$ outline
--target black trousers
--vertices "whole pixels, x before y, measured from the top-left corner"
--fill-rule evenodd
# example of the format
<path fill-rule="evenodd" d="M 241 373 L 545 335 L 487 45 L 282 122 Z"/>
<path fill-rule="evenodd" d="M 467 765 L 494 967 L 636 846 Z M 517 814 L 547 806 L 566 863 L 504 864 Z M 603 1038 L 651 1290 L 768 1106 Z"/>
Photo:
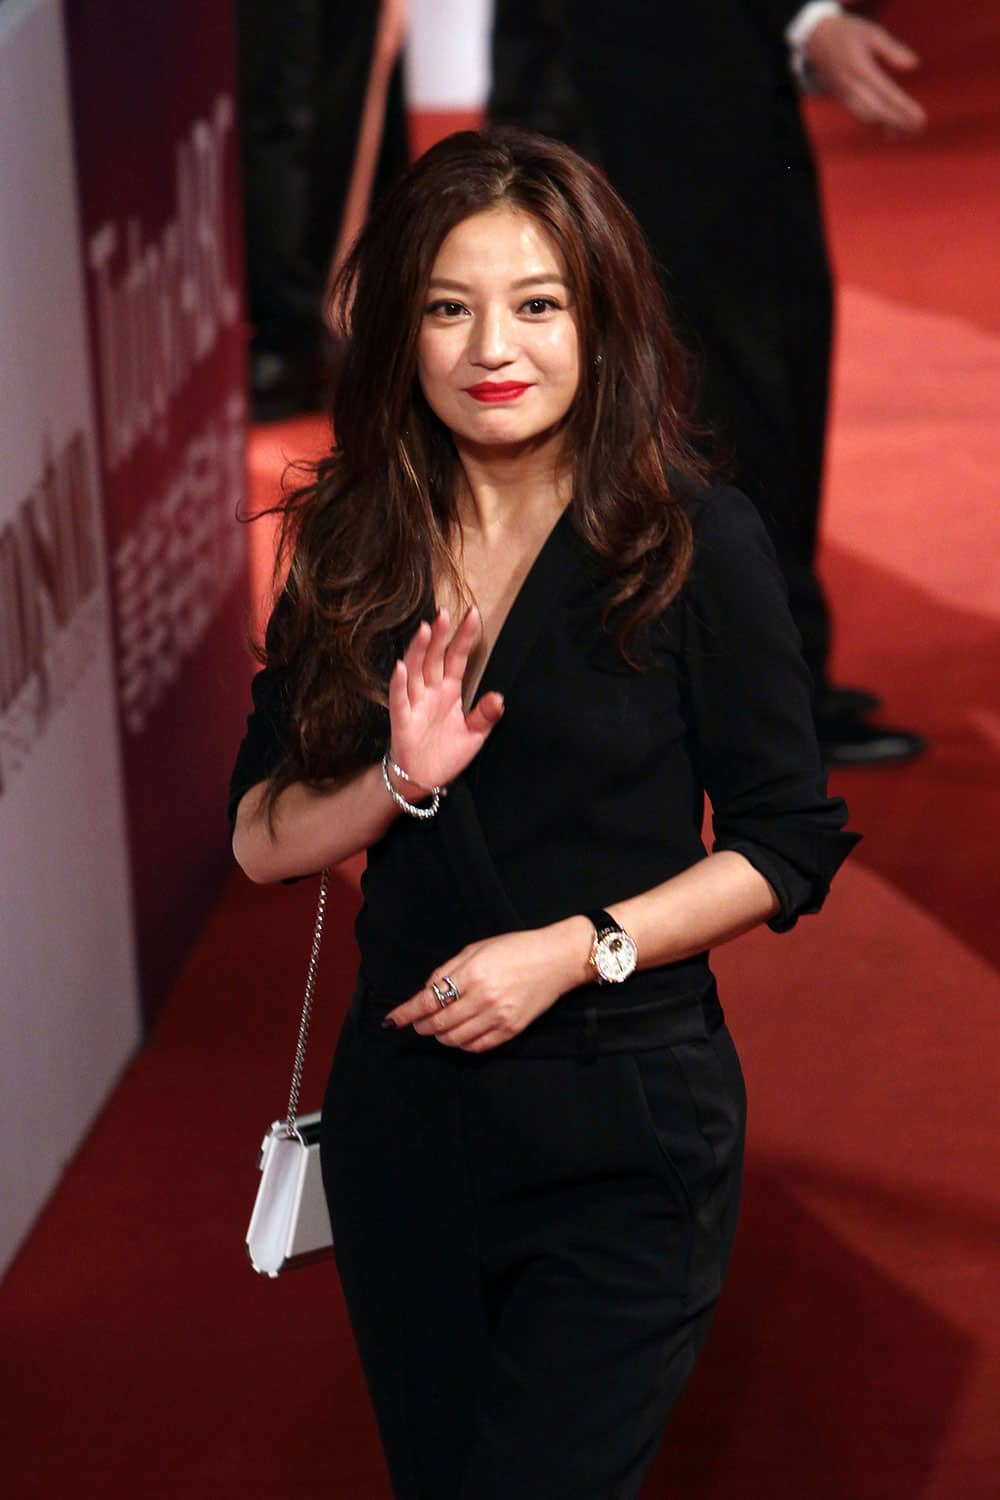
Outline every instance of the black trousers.
<path fill-rule="evenodd" d="M 495 0 L 491 118 L 545 128 L 595 156 L 644 229 L 660 268 L 674 320 L 702 369 L 698 416 L 707 429 L 707 446 L 757 506 L 776 546 L 806 657 L 819 691 L 826 687 L 831 630 L 829 612 L 815 564 L 823 468 L 832 330 L 832 293 L 817 177 L 778 20 L 753 0 L 698 0 L 697 4 L 664 4 L 662 0 L 572 0 Z"/>
<path fill-rule="evenodd" d="M 380 8 L 373 0 L 238 0 L 239 75 L 248 312 L 258 346 L 283 354 L 298 355 L 319 351 L 324 336 L 323 295 L 351 181 Z M 405 122 L 399 68 L 390 81 L 382 144 L 373 195 L 406 164 Z"/>
<path fill-rule="evenodd" d="M 340 1275 L 397 1500 L 624 1500 L 637 1494 L 672 1408 L 705 1338 L 732 1249 L 741 1180 L 745 1098 L 738 1059 L 726 1028 L 682 1045 L 591 1056 L 544 1057 L 465 1054 L 409 1033 L 381 1032 L 357 1004 L 342 1032 L 323 1107 L 322 1162 Z"/>

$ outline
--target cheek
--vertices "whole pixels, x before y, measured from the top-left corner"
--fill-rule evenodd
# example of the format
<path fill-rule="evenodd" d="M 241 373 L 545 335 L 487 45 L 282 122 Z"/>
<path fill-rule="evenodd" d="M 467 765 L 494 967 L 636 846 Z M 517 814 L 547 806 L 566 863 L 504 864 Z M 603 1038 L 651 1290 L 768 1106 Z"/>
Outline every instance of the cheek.
<path fill-rule="evenodd" d="M 440 358 L 435 358 L 434 348 L 422 349 L 418 346 L 417 365 L 417 381 L 430 408 L 440 417 L 442 413 L 442 398 L 446 395 Z"/>
<path fill-rule="evenodd" d="M 579 385 L 580 376 L 578 339 L 575 328 L 569 331 L 561 330 L 553 336 L 546 351 L 546 357 L 551 375 L 571 398 L 575 395 Z"/>
<path fill-rule="evenodd" d="M 423 339 L 419 339 L 417 347 L 417 376 L 422 386 L 426 386 L 428 382 L 434 380 L 434 370 L 433 347 Z"/>
<path fill-rule="evenodd" d="M 546 342 L 543 355 L 553 375 L 559 378 L 561 382 L 577 384 L 579 379 L 579 361 L 578 338 L 574 327 L 554 329 Z"/>
<path fill-rule="evenodd" d="M 429 392 L 435 390 L 443 395 L 452 375 L 455 363 L 455 353 L 446 340 L 432 338 L 418 343 L 417 354 L 417 375 L 425 394 L 430 399 Z"/>

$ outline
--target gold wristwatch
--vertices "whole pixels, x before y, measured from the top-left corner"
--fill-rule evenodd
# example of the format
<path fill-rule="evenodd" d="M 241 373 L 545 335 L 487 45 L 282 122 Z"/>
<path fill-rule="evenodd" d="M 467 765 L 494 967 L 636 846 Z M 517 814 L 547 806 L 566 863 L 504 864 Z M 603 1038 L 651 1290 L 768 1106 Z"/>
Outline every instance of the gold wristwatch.
<path fill-rule="evenodd" d="M 607 911 L 598 909 L 585 914 L 596 930 L 589 961 L 593 968 L 598 984 L 623 983 L 637 968 L 638 953 L 635 941 Z"/>

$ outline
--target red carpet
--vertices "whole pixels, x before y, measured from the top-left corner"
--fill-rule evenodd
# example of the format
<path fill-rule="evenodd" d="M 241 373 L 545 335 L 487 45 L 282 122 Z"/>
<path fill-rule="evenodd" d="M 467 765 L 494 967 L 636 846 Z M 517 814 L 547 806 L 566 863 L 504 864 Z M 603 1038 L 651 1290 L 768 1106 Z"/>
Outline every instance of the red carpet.
<path fill-rule="evenodd" d="M 995 582 L 1000 526 L 996 476 L 1000 468 L 1000 296 L 995 253 L 1000 216 L 999 16 L 901 0 L 884 14 L 923 49 L 933 128 L 924 142 L 891 148 L 824 109 L 816 111 L 842 295 L 836 410 L 823 567 L 837 607 L 840 677 L 883 689 L 887 716 L 924 729 L 934 749 L 906 769 L 837 775 L 865 841 L 844 871 L 825 914 L 781 938 L 759 932 L 717 955 L 721 986 L 749 1079 L 752 1125 L 745 1212 L 731 1279 L 704 1359 L 677 1413 L 644 1497 L 660 1500 L 994 1500 L 1000 1493 L 1000 1209 L 996 1169 L 1000 1100 L 994 1056 L 1000 946 L 992 830 L 1000 826 L 1000 599 Z M 6 1494 L 57 1500 L 74 1494 L 207 1500 L 385 1500 L 388 1492 L 332 1266 L 267 1283 L 247 1269 L 241 1243 L 255 1182 L 256 1139 L 283 1104 L 314 893 L 309 887 L 257 890 L 235 874 L 150 1044 L 123 1081 L 0 1289 L 2 1471 Z M 349 927 L 357 891 L 346 872 L 333 901 L 307 1100 L 315 1101 L 354 962 Z M 257 497 L 267 496 L 279 464 L 316 440 L 314 423 L 259 433 L 252 456 Z"/>

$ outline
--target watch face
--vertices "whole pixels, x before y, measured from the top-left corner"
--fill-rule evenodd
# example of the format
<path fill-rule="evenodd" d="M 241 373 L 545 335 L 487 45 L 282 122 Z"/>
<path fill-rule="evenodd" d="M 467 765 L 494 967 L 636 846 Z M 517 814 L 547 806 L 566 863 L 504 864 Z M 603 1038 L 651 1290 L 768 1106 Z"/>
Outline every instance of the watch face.
<path fill-rule="evenodd" d="M 637 948 L 633 939 L 623 931 L 616 930 L 607 934 L 597 943 L 593 961 L 600 976 L 607 982 L 621 982 L 632 974 L 636 967 L 637 959 Z"/>

